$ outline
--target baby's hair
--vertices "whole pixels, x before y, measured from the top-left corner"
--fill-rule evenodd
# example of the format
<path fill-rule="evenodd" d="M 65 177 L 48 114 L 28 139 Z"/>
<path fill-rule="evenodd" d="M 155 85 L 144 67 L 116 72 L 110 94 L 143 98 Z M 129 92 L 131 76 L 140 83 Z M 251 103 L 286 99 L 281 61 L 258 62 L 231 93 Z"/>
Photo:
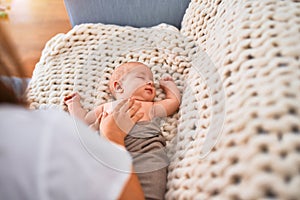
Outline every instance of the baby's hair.
<path fill-rule="evenodd" d="M 116 81 L 120 81 L 122 78 L 136 67 L 142 65 L 142 66 L 146 66 L 146 65 L 140 62 L 134 61 L 132 62 L 127 62 L 122 64 L 117 67 L 116 67 L 111 76 L 109 82 L 109 88 L 111 93 L 115 98 L 114 83 Z"/>

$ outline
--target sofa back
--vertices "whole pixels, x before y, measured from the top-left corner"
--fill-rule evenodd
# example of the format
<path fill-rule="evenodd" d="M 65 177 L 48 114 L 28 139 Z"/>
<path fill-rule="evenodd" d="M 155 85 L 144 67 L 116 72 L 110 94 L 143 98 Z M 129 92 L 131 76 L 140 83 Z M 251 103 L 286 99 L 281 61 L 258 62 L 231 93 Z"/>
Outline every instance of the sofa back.
<path fill-rule="evenodd" d="M 180 28 L 182 19 L 190 0 L 149 0 L 86 0 L 64 0 L 65 5 L 71 22 L 73 26 L 85 23 L 98 23 L 119 25 L 123 26 L 144 27 L 149 27 L 157 25 L 161 23 L 166 23 Z"/>

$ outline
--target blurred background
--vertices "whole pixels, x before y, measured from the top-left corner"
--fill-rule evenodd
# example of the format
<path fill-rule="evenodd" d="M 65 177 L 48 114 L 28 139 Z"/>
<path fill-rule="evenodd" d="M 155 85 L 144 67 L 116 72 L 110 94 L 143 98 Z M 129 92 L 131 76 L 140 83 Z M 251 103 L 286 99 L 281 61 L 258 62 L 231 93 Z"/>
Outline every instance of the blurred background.
<path fill-rule="evenodd" d="M 19 57 L 19 60 L 23 67 L 24 74 L 22 76 L 28 78 L 32 76 L 33 70 L 41 55 L 41 53 L 47 41 L 58 33 L 66 33 L 72 28 L 65 8 L 63 0 L 0 0 L 0 31 L 4 33 L 0 37 L 1 44 L 10 43 L 15 50 L 15 54 Z M 20 76 L 16 73 L 12 75 Z M 4 44 L 1 48 L 5 48 Z M 5 55 L 2 55 L 5 59 Z"/>

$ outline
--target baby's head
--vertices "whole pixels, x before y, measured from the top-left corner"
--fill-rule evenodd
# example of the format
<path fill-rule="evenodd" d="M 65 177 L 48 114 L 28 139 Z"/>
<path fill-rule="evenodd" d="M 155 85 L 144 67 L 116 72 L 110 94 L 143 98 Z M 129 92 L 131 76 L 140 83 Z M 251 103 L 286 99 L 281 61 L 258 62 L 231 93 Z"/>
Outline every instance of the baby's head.
<path fill-rule="evenodd" d="M 110 78 L 109 87 L 112 94 L 116 99 L 122 99 L 126 98 L 133 97 L 138 100 L 145 101 L 153 101 L 156 94 L 156 92 L 153 81 L 153 75 L 149 67 L 142 63 L 138 62 L 129 62 L 122 64 L 114 70 Z"/>

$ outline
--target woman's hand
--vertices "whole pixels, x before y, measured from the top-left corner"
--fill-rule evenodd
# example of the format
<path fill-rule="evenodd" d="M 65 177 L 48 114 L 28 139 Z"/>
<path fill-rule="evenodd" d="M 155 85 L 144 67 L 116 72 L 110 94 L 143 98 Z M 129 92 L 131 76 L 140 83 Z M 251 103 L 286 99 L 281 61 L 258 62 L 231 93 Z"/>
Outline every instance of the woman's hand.
<path fill-rule="evenodd" d="M 135 99 L 127 99 L 129 100 L 124 100 L 117 105 L 111 114 L 104 112 L 100 114 L 97 120 L 94 124 L 94 128 L 98 128 L 102 135 L 109 140 L 125 147 L 124 139 L 129 132 L 138 120 L 139 120 L 143 117 L 144 113 L 137 113 L 141 106 L 141 103 L 133 101 Z M 119 199 L 144 199 L 144 194 L 138 178 L 136 174 L 133 171 L 130 176 L 129 180 L 124 187 L 120 195 Z"/>
<path fill-rule="evenodd" d="M 139 108 L 140 110 L 141 105 L 139 102 L 135 102 L 134 99 L 127 99 L 129 100 L 124 100 L 117 105 L 111 114 L 103 113 L 99 116 L 96 123 L 101 125 L 100 126 L 100 130 L 101 134 L 109 140 L 114 142 L 120 145 L 124 146 L 124 139 L 129 132 L 135 124 L 136 122 L 142 118 L 144 114 L 142 113 L 138 113 Z"/>

